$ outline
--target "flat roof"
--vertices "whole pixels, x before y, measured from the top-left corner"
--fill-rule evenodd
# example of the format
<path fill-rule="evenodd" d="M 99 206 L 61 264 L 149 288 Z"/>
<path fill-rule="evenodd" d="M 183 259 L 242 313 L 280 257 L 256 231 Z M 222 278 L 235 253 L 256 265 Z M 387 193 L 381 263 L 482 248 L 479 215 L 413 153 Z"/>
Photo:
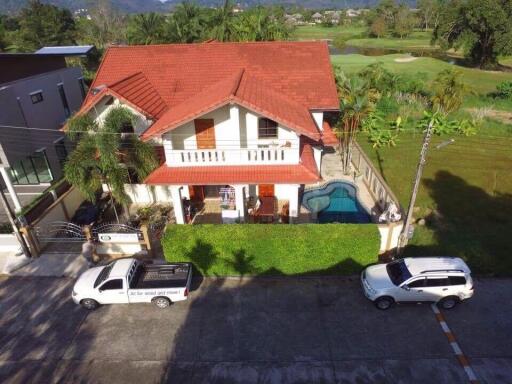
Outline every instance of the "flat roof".
<path fill-rule="evenodd" d="M 94 45 L 83 45 L 81 46 L 50 46 L 44 47 L 36 51 L 35 54 L 53 55 L 66 56 L 84 56 L 89 54 L 95 47 Z"/>

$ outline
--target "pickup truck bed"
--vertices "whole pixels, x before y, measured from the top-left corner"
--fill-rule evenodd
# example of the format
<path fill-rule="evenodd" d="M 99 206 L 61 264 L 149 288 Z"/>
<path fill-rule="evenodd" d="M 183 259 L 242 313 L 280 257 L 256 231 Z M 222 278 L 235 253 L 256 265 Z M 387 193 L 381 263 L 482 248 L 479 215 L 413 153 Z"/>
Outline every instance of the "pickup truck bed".
<path fill-rule="evenodd" d="M 187 284 L 188 277 L 191 271 L 191 266 L 187 263 L 175 263 L 177 264 L 155 265 L 141 265 L 136 271 L 130 285 L 130 289 L 170 288 L 185 287 Z"/>

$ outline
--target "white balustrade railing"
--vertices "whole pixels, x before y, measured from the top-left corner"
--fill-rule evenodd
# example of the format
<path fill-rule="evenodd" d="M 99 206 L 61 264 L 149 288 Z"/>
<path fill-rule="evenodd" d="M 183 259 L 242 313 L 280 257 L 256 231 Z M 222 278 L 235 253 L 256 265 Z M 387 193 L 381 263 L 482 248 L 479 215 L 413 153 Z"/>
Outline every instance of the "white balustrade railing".
<path fill-rule="evenodd" d="M 213 165 L 246 165 L 269 164 L 295 164 L 299 162 L 299 152 L 298 148 L 260 148 L 256 149 L 213 149 L 191 150 L 166 150 L 166 161 L 168 166 Z"/>

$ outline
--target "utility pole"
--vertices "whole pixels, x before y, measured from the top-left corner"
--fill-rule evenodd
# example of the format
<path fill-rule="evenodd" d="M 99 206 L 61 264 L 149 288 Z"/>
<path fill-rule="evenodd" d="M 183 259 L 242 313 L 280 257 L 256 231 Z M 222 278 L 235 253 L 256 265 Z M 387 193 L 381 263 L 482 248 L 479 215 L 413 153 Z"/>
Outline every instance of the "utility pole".
<path fill-rule="evenodd" d="M 413 212 L 414 207 L 420 183 L 423 170 L 426 160 L 426 156 L 429 146 L 432 134 L 434 124 L 434 120 L 431 120 L 426 131 L 423 142 L 422 149 L 421 149 L 419 162 L 417 167 L 416 174 L 411 197 L 404 226 L 400 237 L 398 249 L 399 253 L 402 251 L 403 247 L 406 246 L 409 239 L 409 229 L 410 229 Z"/>
<path fill-rule="evenodd" d="M 3 204 L 10 223 L 23 252 L 26 257 L 32 257 L 28 246 L 22 234 L 21 234 L 15 221 L 15 216 L 5 196 L 3 189 L 0 186 L 0 196 Z"/>

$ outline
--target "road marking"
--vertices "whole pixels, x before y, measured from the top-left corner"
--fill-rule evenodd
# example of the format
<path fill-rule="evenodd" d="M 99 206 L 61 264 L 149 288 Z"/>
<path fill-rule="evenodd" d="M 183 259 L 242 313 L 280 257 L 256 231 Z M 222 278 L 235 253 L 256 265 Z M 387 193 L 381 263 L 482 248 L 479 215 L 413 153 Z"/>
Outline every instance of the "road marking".
<path fill-rule="evenodd" d="M 471 384 L 480 384 L 473 370 L 470 365 L 469 361 L 462 351 L 453 334 L 447 324 L 442 314 L 438 308 L 436 304 L 432 304 L 431 307 L 434 313 L 436 318 L 439 323 L 449 342 L 451 347 L 459 362 L 463 368 L 466 373 Z"/>

